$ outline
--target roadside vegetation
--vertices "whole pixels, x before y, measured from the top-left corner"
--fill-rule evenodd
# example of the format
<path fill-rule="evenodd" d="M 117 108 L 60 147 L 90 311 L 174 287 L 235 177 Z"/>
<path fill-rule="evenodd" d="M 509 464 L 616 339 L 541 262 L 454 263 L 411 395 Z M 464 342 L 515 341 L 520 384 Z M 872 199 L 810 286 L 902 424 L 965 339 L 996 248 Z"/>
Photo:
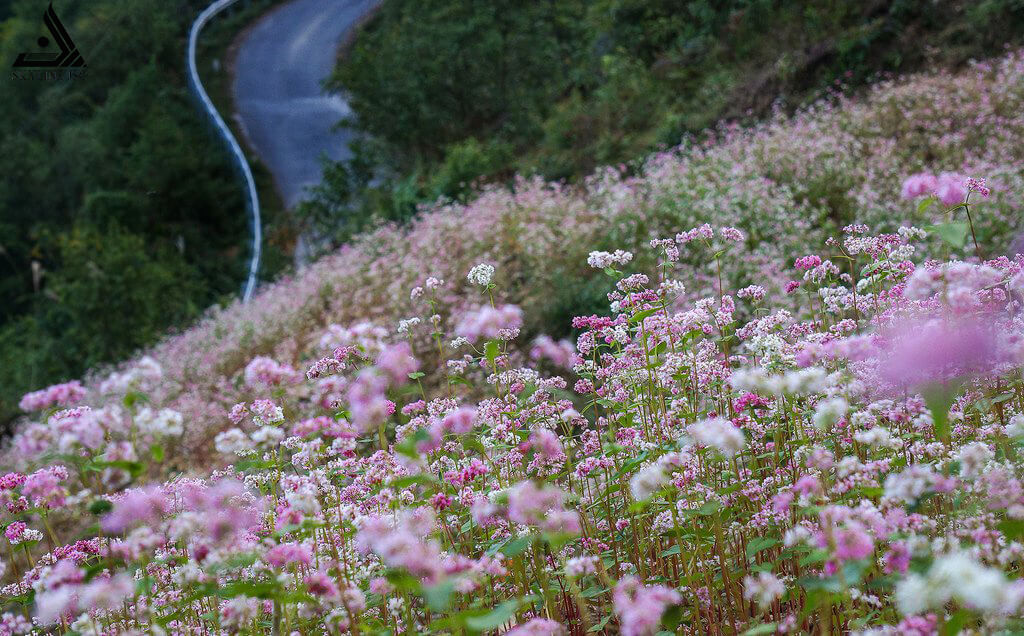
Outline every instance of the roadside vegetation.
<path fill-rule="evenodd" d="M 176 328 L 190 324 L 211 305 L 227 301 L 237 292 L 246 270 L 248 232 L 238 187 L 223 150 L 210 135 L 185 88 L 183 52 L 188 27 L 206 1 L 100 1 L 56 3 L 55 8 L 87 62 L 86 76 L 72 81 L 17 81 L 5 76 L 0 99 L 0 235 L 0 422 L 7 423 L 16 412 L 18 396 L 31 386 L 74 377 L 99 364 L 120 360 Z M 0 6 L 0 59 L 7 69 L 19 52 L 38 50 L 37 37 L 47 34 L 41 18 L 46 4 L 13 1 Z M 270 249 L 266 274 L 281 265 Z"/>
<path fill-rule="evenodd" d="M 1015 0 L 968 2 L 920 0 L 849 2 L 838 0 L 695 0 L 684 2 L 636 0 L 558 1 L 386 0 L 343 58 L 331 85 L 349 96 L 356 126 L 366 134 L 356 145 L 356 162 L 331 165 L 325 184 L 303 209 L 308 222 L 338 242 L 382 220 L 404 220 L 414 214 L 418 205 L 442 198 L 466 201 L 483 182 L 509 184 L 516 174 L 576 182 L 600 166 L 624 164 L 635 168 L 647 153 L 675 145 L 687 135 L 701 136 L 721 122 L 748 124 L 765 119 L 775 110 L 788 112 L 839 91 L 855 91 L 888 75 L 925 69 L 962 67 L 968 60 L 1000 55 L 1006 46 L 1024 42 L 1024 6 Z"/>

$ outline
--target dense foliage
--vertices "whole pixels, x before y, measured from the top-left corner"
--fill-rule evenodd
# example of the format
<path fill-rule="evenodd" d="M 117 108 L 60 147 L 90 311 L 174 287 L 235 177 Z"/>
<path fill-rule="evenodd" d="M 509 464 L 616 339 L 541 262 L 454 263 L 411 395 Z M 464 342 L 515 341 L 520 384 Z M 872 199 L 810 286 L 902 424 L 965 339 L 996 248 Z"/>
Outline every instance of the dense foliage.
<path fill-rule="evenodd" d="M 7 552 L 2 630 L 24 634 L 33 620 L 54 630 L 93 634 L 159 627 L 182 632 L 347 632 L 573 634 L 864 632 L 872 634 L 925 634 L 1024 630 L 1024 384 L 1024 255 L 1003 256 L 1017 234 L 1024 189 L 1024 54 L 1015 53 L 957 75 L 936 73 L 880 84 L 863 101 L 840 101 L 749 129 L 723 129 L 716 140 L 651 156 L 637 176 L 601 171 L 578 190 L 531 180 L 428 211 L 409 227 L 384 227 L 262 293 L 256 302 L 224 309 L 115 372 L 27 393 L 19 404 L 27 414 L 4 460 L 12 471 L 0 479 Z"/>
<path fill-rule="evenodd" d="M 223 151 L 209 133 L 185 89 L 183 53 L 186 29 L 205 1 L 100 0 L 92 2 L 58 2 L 54 7 L 86 60 L 85 76 L 63 81 L 19 80 L 4 76 L 0 98 L 0 250 L 0 421 L 6 422 L 16 410 L 17 397 L 31 386 L 76 376 L 99 363 L 119 360 L 154 341 L 170 327 L 186 324 L 209 305 L 236 291 L 242 279 L 248 231 L 242 211 L 243 202 Z M 45 2 L 19 1 L 0 13 L 0 60 L 6 73 L 19 52 L 38 50 L 37 36 L 48 35 L 42 21 Z"/>
<path fill-rule="evenodd" d="M 21 464 L 41 462 L 45 467 L 0 478 L 13 581 L 1 594 L 39 625 L 86 634 L 139 631 L 258 633 L 504 633 L 521 636 L 603 633 L 808 633 L 934 634 L 1024 628 L 1024 383 L 1024 255 L 985 262 L 918 260 L 919 227 L 871 236 L 866 225 L 849 225 L 819 253 L 796 258 L 786 292 L 807 297 L 794 312 L 774 306 L 763 286 L 710 286 L 702 299 L 689 303 L 677 265 L 685 251 L 713 270 L 743 254 L 744 232 L 705 224 L 649 243 L 659 260 L 656 276 L 630 272 L 631 251 L 591 251 L 587 264 L 609 276 L 610 314 L 576 316 L 577 344 L 539 338 L 526 362 L 509 345 L 520 336 L 524 315 L 516 305 L 495 304 L 494 266 L 481 262 L 466 273 L 480 304 L 448 323 L 439 316 L 447 283 L 431 276 L 409 293 L 421 311 L 400 323 L 396 344 L 382 328 L 328 329 L 306 374 L 262 355 L 248 362 L 241 381 L 267 397 L 234 404 L 214 445 L 228 465 L 207 476 L 131 485 L 156 469 L 186 429 L 182 413 L 146 405 L 163 372 L 151 357 L 102 383 L 108 406 L 90 409 L 80 383 L 59 385 L 26 395 L 20 406 L 46 421 L 23 429 L 13 444 Z M 924 174 L 907 180 L 903 195 L 972 218 L 970 202 L 990 195 L 985 180 Z M 423 371 L 414 346 L 423 334 L 433 342 L 439 367 Z M 0 618 L 8 634 L 29 631 L 28 617 L 11 612 Z M 428 373 L 444 380 L 429 391 L 421 381 Z M 99 517 L 83 536 L 68 532 Z"/>
<path fill-rule="evenodd" d="M 333 84 L 349 96 L 357 126 L 368 134 L 357 145 L 358 162 L 331 166 L 329 179 L 303 211 L 322 231 L 344 237 L 378 219 L 407 219 L 419 202 L 470 196 L 479 180 L 505 181 L 513 174 L 541 174 L 550 179 L 577 178 L 591 173 L 597 166 L 631 162 L 655 148 L 674 145 L 686 134 L 698 133 L 722 120 L 747 121 L 767 116 L 774 106 L 792 109 L 833 90 L 862 85 L 888 72 L 905 72 L 938 65 L 948 67 L 1002 53 L 1004 45 L 1022 41 L 1024 8 L 1017 0 L 860 2 L 825 0 L 721 0 L 659 1 L 639 0 L 479 2 L 468 0 L 386 0 L 373 20 L 362 30 L 338 69 Z"/>

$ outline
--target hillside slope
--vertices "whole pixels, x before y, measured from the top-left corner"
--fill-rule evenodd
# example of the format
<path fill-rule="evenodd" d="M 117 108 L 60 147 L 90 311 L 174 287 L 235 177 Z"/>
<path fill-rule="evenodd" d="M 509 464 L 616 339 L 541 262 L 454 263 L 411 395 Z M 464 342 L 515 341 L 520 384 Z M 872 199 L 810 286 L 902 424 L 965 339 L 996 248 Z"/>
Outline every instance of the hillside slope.
<path fill-rule="evenodd" d="M 722 261 L 721 279 L 728 290 L 772 281 L 767 293 L 778 297 L 788 278 L 783 269 L 794 258 L 815 249 L 846 224 L 865 223 L 875 231 L 892 230 L 904 223 L 925 226 L 942 220 L 898 198 L 902 178 L 925 169 L 986 176 L 993 190 L 992 197 L 976 206 L 974 221 L 987 257 L 1004 253 L 1018 231 L 1024 188 L 1024 55 L 1016 52 L 958 74 L 932 73 L 878 84 L 863 99 L 822 102 L 791 118 L 781 116 L 751 129 L 723 128 L 710 140 L 650 156 L 639 176 L 623 177 L 611 169 L 596 173 L 577 189 L 536 180 L 518 182 L 513 191 L 495 186 L 471 202 L 427 210 L 408 227 L 387 227 L 361 237 L 294 277 L 269 286 L 251 305 L 215 310 L 191 330 L 170 338 L 148 353 L 164 370 L 149 399 L 185 414 L 186 435 L 175 455 L 177 467 L 186 470 L 206 464 L 214 435 L 228 426 L 227 413 L 235 402 L 267 396 L 245 384 L 243 370 L 256 356 L 267 356 L 298 370 L 356 335 L 341 332 L 362 323 L 373 323 L 393 340 L 399 321 L 418 316 L 423 322 L 412 331 L 416 354 L 429 359 L 434 346 L 427 319 L 431 312 L 409 294 L 429 276 L 445 281 L 438 291 L 442 325 L 452 325 L 473 302 L 466 274 L 479 261 L 496 266 L 501 301 L 520 304 L 528 317 L 520 347 L 536 334 L 568 335 L 572 316 L 607 310 L 602 274 L 586 266 L 590 250 L 637 249 L 651 240 L 706 223 L 739 227 L 746 235 L 743 257 Z M 684 281 L 691 299 L 715 294 L 717 277 L 700 258 L 687 263 Z M 320 414 L 316 398 L 304 390 L 283 393 L 290 416 Z M 949 253 L 949 246 L 932 235 L 927 252 L 937 258 Z M 650 272 L 655 261 L 638 257 L 631 267 Z M 101 376 L 95 373 L 86 383 L 92 392 L 99 388 Z M 786 301 L 796 306 L 808 300 L 798 294 Z M 104 401 L 97 393 L 89 403 Z"/>
<path fill-rule="evenodd" d="M 115 374 L 28 394 L 20 405 L 40 420 L 21 429 L 5 461 L 21 470 L 0 477 L 0 520 L 10 549 L 0 593 L 0 629 L 26 634 L 30 623 L 82 633 L 144 631 L 269 633 L 501 633 L 507 636 L 826 633 L 918 634 L 1024 630 L 1024 253 L 1003 256 L 1021 218 L 1024 53 L 958 75 L 936 74 L 878 86 L 864 102 L 841 102 L 750 130 L 721 130 L 717 141 L 650 157 L 638 177 L 602 171 L 577 189 L 521 181 L 513 192 L 493 188 L 470 203 L 426 210 L 411 227 L 381 229 L 270 289 L 251 305 L 229 307 Z M 572 325 L 577 342 L 533 336 L 565 334 Z"/>

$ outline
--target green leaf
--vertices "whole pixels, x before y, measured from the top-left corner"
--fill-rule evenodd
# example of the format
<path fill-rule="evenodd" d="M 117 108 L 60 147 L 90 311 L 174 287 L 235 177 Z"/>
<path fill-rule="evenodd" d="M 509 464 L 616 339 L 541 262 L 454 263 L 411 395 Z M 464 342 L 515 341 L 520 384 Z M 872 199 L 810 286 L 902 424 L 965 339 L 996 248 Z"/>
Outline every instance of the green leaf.
<path fill-rule="evenodd" d="M 143 473 L 145 469 L 145 465 L 140 462 L 123 460 L 117 461 L 100 461 L 98 460 L 94 462 L 94 466 L 99 469 L 106 468 L 115 468 L 124 470 L 130 474 L 132 478 L 136 478 Z"/>
<path fill-rule="evenodd" d="M 682 621 L 683 615 L 683 609 L 681 605 L 674 605 L 667 609 L 662 616 L 661 626 L 666 629 L 669 633 L 673 633 Z"/>
<path fill-rule="evenodd" d="M 449 578 L 435 585 L 431 585 L 423 588 L 423 594 L 428 606 L 432 611 L 439 612 L 443 612 L 448 608 L 450 601 L 455 589 L 455 580 Z"/>
<path fill-rule="evenodd" d="M 411 592 L 416 594 L 420 594 L 422 590 L 421 582 L 405 571 L 393 569 L 386 573 L 386 579 L 399 590 Z"/>
<path fill-rule="evenodd" d="M 718 512 L 721 508 L 721 503 L 715 500 L 704 503 L 697 511 L 698 514 L 702 516 L 709 516 L 713 515 Z"/>
<path fill-rule="evenodd" d="M 418 372 L 413 372 L 408 374 L 409 379 L 414 380 L 421 378 L 425 376 L 425 373 L 420 371 L 416 371 Z"/>
<path fill-rule="evenodd" d="M 499 352 L 499 345 L 497 341 L 491 340 L 486 343 L 485 348 L 485 356 L 489 364 L 493 365 L 495 360 L 498 356 Z"/>
<path fill-rule="evenodd" d="M 773 547 L 781 542 L 775 538 L 757 537 L 748 542 L 746 549 L 746 556 L 751 557 L 764 550 Z"/>
<path fill-rule="evenodd" d="M 412 436 L 408 437 L 395 446 L 395 450 L 402 454 L 414 459 L 418 458 L 419 454 L 416 447 L 418 443 L 429 440 L 429 434 L 426 429 L 422 428 L 416 431 Z"/>
<path fill-rule="evenodd" d="M 744 632 L 743 632 L 742 636 L 760 636 L 766 634 L 773 634 L 777 629 L 777 623 L 767 623 L 752 627 Z"/>
<path fill-rule="evenodd" d="M 95 515 L 101 515 L 109 511 L 113 508 L 113 503 L 105 499 L 96 499 L 89 506 L 89 511 Z"/>
<path fill-rule="evenodd" d="M 510 540 L 510 541 L 500 548 L 501 553 L 509 557 L 513 557 L 518 555 L 525 551 L 529 547 L 532 542 L 532 535 L 524 535 Z"/>
<path fill-rule="evenodd" d="M 462 438 L 462 444 L 465 449 L 474 451 L 484 456 L 487 456 L 487 450 L 479 438 L 471 435 L 468 435 Z"/>
<path fill-rule="evenodd" d="M 469 629 L 476 631 L 486 631 L 496 629 L 508 622 L 514 615 L 519 606 L 519 600 L 511 600 L 503 603 L 487 613 L 479 616 L 473 616 L 466 618 L 466 624 Z"/>
<path fill-rule="evenodd" d="M 962 248 L 966 243 L 969 227 L 967 223 L 959 222 L 949 222 L 936 225 L 931 228 L 943 241 L 957 248 Z"/>
<path fill-rule="evenodd" d="M 652 308 L 650 309 L 644 310 L 634 313 L 628 320 L 628 324 L 635 324 L 640 322 L 659 311 L 659 308 Z"/>
<path fill-rule="evenodd" d="M 1005 519 L 1000 521 L 997 526 L 1000 532 L 1008 539 L 1012 541 L 1024 536 L 1024 520 L 1016 519 Z"/>
<path fill-rule="evenodd" d="M 950 432 L 949 410 L 956 398 L 963 383 L 961 380 L 955 380 L 949 383 L 933 383 L 924 388 L 921 392 L 932 415 L 935 434 L 937 439 L 948 445 Z"/>
<path fill-rule="evenodd" d="M 154 461 L 159 463 L 163 461 L 165 456 L 165 452 L 163 447 L 158 444 L 154 444 L 150 449 L 151 455 Z"/>
<path fill-rule="evenodd" d="M 928 196 L 919 203 L 917 207 L 917 213 L 922 214 L 932 205 L 937 201 L 936 196 Z"/>
<path fill-rule="evenodd" d="M 233 581 L 223 585 L 213 586 L 211 592 L 222 598 L 232 598 L 240 596 L 245 596 L 264 599 L 274 598 L 276 594 L 281 588 L 280 582 L 275 581 Z"/>
<path fill-rule="evenodd" d="M 611 613 L 603 617 L 601 621 L 591 627 L 586 631 L 590 632 L 597 632 L 603 629 L 611 619 Z"/>
<path fill-rule="evenodd" d="M 409 475 L 394 479 L 390 484 L 391 487 L 397 490 L 402 490 L 416 484 L 425 485 L 430 485 L 435 481 L 432 475 L 424 473 L 425 474 Z"/>
<path fill-rule="evenodd" d="M 943 625 L 940 630 L 940 636 L 955 636 L 960 633 L 968 623 L 973 621 L 973 615 L 968 609 L 960 609 L 949 618 Z"/>
<path fill-rule="evenodd" d="M 665 550 L 661 554 L 661 556 L 664 557 L 675 555 L 680 553 L 680 548 L 679 544 L 676 544 L 671 547 Z"/>

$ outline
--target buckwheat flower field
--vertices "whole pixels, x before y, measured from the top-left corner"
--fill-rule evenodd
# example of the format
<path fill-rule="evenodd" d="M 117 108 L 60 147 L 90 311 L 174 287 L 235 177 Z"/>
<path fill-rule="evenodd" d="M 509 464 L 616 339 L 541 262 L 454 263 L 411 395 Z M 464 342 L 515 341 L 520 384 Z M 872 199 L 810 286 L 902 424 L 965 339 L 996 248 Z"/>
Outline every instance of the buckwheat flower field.
<path fill-rule="evenodd" d="M 427 209 L 411 227 L 381 229 L 266 290 L 252 305 L 231 305 L 120 368 L 25 395 L 25 415 L 3 458 L 3 634 L 238 633 L 762 634 L 779 633 L 950 634 L 1024 631 L 1024 259 L 1012 246 L 1024 206 L 1024 57 L 1016 53 L 957 75 L 935 74 L 884 83 L 857 100 L 842 98 L 749 130 L 729 129 L 653 157 L 633 172 L 606 170 L 578 189 L 523 180 L 514 191 L 492 188 L 472 203 Z"/>

